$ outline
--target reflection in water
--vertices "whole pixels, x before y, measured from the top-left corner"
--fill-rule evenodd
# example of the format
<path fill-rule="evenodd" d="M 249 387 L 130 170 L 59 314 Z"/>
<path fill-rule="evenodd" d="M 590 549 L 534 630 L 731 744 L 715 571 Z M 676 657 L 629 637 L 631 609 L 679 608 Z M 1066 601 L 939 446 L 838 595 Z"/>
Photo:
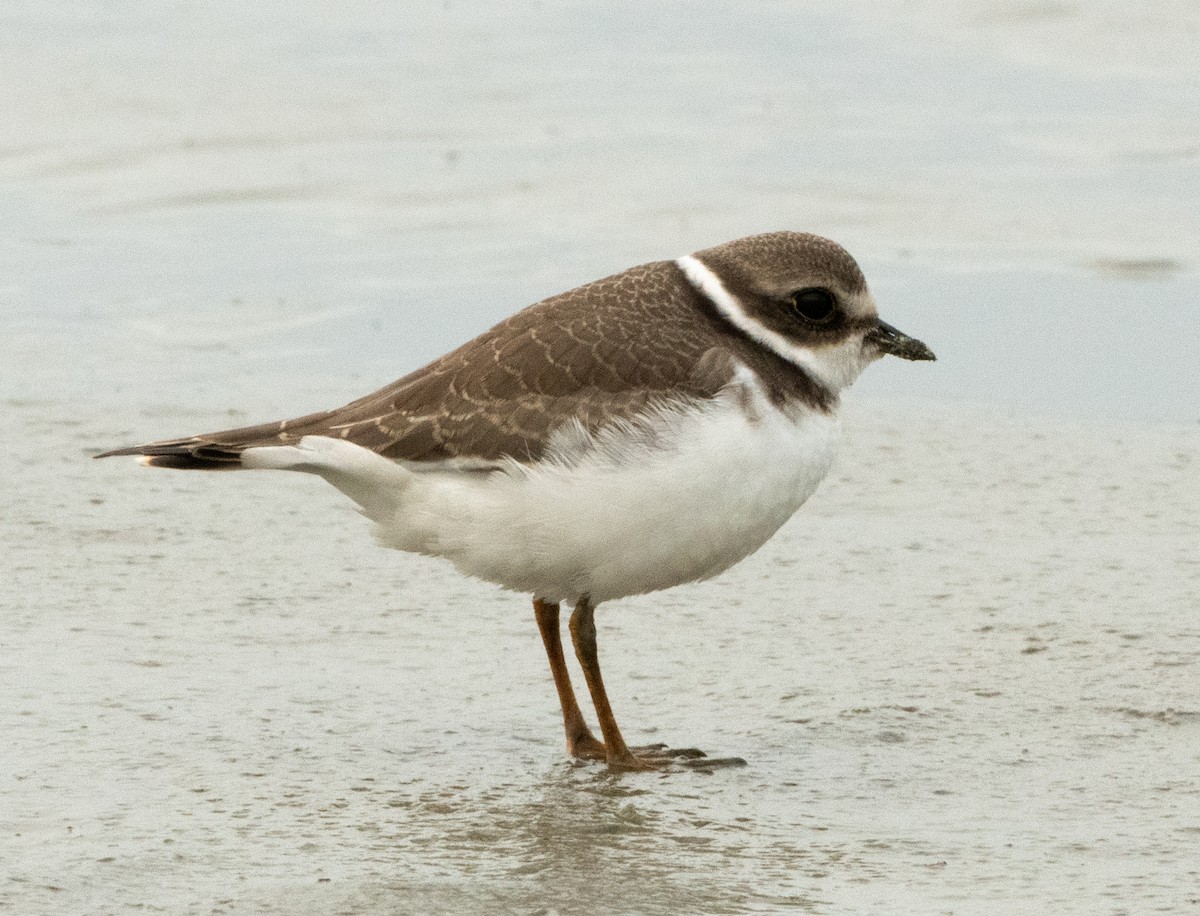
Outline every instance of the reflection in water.
<path fill-rule="evenodd" d="M 659 792 L 665 782 L 690 775 L 655 776 L 653 786 L 641 787 L 596 766 L 564 763 L 521 785 L 500 786 L 482 792 L 467 785 L 454 785 L 409 799 L 396 795 L 385 810 L 404 815 L 375 825 L 381 838 L 372 844 L 372 855 L 391 876 L 370 889 L 369 895 L 399 908 L 436 905 L 448 912 L 488 913 L 499 905 L 521 912 L 600 913 L 609 912 L 673 913 L 678 912 L 734 913 L 775 905 L 797 907 L 809 902 L 800 892 L 789 893 L 822 858 L 826 866 L 837 860 L 816 849 L 803 852 L 790 842 L 782 849 L 761 846 L 747 823 L 722 823 L 688 810 L 687 799 L 703 798 L 704 783 L 688 785 L 686 794 Z"/>

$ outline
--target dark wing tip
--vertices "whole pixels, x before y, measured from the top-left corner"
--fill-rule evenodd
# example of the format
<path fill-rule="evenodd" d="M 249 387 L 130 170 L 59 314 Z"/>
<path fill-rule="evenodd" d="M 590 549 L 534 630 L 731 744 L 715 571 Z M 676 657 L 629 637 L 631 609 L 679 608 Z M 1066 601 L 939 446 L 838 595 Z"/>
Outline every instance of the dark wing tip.
<path fill-rule="evenodd" d="M 192 437 L 187 439 L 169 440 L 111 450 L 94 456 L 96 458 L 128 456 L 164 456 L 185 455 L 205 447 L 208 443 L 197 437 Z"/>
<path fill-rule="evenodd" d="M 107 451 L 93 456 L 94 459 L 124 456 L 135 456 L 145 454 L 143 446 L 135 446 Z"/>
<path fill-rule="evenodd" d="M 130 456 L 141 457 L 147 466 L 186 470 L 227 470 L 241 467 L 241 448 L 234 446 L 224 446 L 200 439 L 169 441 L 112 450 L 93 456 L 99 458 Z"/>

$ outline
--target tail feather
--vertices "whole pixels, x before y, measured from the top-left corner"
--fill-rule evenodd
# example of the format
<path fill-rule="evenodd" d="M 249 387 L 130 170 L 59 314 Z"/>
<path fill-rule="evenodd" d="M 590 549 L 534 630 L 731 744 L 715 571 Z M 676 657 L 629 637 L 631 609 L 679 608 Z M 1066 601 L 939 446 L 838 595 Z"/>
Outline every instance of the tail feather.
<path fill-rule="evenodd" d="M 187 453 L 179 454 L 146 456 L 142 458 L 142 462 L 145 466 L 182 470 L 203 470 L 212 471 L 235 470 L 243 467 L 240 454 L 233 455 L 227 458 L 209 457 Z"/>
<path fill-rule="evenodd" d="M 275 469 L 310 473 L 322 477 L 357 503 L 366 516 L 381 523 L 395 515 L 405 492 L 421 477 L 401 465 L 357 444 L 327 435 L 330 430 L 322 425 L 330 413 L 322 413 L 287 421 L 113 450 L 95 457 L 137 456 L 149 466 L 189 470 Z"/>
<path fill-rule="evenodd" d="M 235 470 L 243 467 L 242 454 L 246 449 L 293 444 L 330 417 L 330 412 L 321 412 L 294 419 L 269 423 L 183 438 L 163 441 L 108 451 L 95 456 L 101 458 L 124 456 L 139 456 L 147 466 L 186 470 Z"/>

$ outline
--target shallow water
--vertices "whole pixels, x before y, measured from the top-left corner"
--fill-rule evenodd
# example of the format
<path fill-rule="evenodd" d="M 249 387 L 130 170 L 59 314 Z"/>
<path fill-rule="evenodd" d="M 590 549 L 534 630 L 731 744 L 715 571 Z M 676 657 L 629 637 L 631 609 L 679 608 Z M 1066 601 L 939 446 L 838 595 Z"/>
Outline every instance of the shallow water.
<path fill-rule="evenodd" d="M 979 3 L 843 4 L 837 12 L 743 3 L 737 24 L 702 6 L 343 6 L 309 18 L 282 4 L 210 4 L 204 12 L 121 1 L 94 8 L 17 7 L 1 14 L 0 305 L 4 312 L 0 518 L 0 909 L 20 913 L 105 912 L 947 912 L 1188 912 L 1200 906 L 1199 486 L 1197 250 L 1196 12 L 1192 4 Z M 843 241 L 861 260 L 887 319 L 933 345 L 938 364 L 879 363 L 848 397 L 845 451 L 817 497 L 762 552 L 715 581 L 602 607 L 598 616 L 607 682 L 627 736 L 746 757 L 744 770 L 617 776 L 563 759 L 557 705 L 527 599 L 460 578 L 442 564 L 374 548 L 365 522 L 321 482 L 267 474 L 188 476 L 87 459 L 103 448 L 343 404 L 531 301 L 627 265 L 777 227 L 813 229 Z"/>

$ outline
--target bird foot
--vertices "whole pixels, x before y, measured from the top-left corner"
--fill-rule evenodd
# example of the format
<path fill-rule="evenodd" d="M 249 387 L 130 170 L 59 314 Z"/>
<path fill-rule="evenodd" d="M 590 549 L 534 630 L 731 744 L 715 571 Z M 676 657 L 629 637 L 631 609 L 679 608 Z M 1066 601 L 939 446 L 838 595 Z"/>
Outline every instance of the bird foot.
<path fill-rule="evenodd" d="M 673 748 L 661 743 L 636 746 L 627 750 L 627 754 L 609 760 L 606 746 L 589 733 L 575 738 L 569 744 L 569 754 L 578 759 L 606 761 L 612 770 L 627 771 L 659 770 L 677 766 L 699 769 L 747 765 L 743 758 L 711 758 L 703 751 L 697 748 Z"/>
<path fill-rule="evenodd" d="M 574 736 L 568 739 L 568 753 L 574 758 L 584 760 L 606 760 L 607 755 L 606 746 L 589 732 L 585 732 L 580 735 Z"/>
<path fill-rule="evenodd" d="M 640 758 L 664 758 L 707 759 L 707 753 L 697 748 L 673 748 L 661 743 L 633 747 L 630 750 L 633 755 Z"/>
<path fill-rule="evenodd" d="M 697 748 L 670 748 L 660 745 L 631 748 L 628 755 L 607 760 L 609 768 L 615 771 L 636 771 L 663 770 L 679 768 L 708 771 L 718 768 L 744 766 L 748 763 L 739 757 L 713 758 Z"/>

